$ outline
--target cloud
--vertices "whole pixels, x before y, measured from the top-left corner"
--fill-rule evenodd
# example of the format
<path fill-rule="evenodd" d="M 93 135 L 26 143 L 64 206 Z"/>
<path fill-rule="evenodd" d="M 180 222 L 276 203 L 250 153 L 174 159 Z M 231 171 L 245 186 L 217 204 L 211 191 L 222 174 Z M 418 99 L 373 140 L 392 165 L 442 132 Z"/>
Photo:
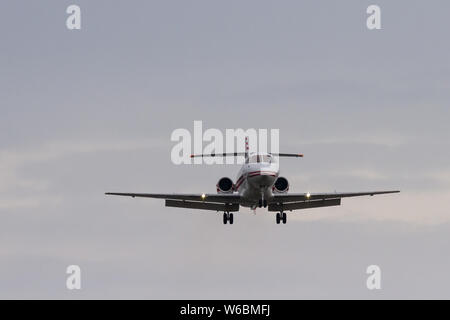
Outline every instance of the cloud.
<path fill-rule="evenodd" d="M 321 145 L 326 144 L 330 145 L 343 144 L 349 145 L 350 144 L 357 144 L 374 145 L 390 147 L 395 147 L 407 144 L 409 142 L 409 138 L 403 134 L 398 133 L 394 132 L 379 131 L 375 131 L 370 133 L 363 133 L 356 136 L 348 136 L 344 134 L 339 136 L 326 137 L 320 138 L 316 138 L 312 137 L 306 141 L 300 143 L 300 145 Z"/>
<path fill-rule="evenodd" d="M 16 149 L 15 148 L 0 150 L 0 190 L 1 194 L 0 203 L 0 209 L 35 208 L 39 206 L 61 204 L 61 198 L 57 199 L 55 195 L 47 194 L 52 182 L 52 177 L 50 173 L 44 177 L 37 178 L 34 176 L 26 173 L 26 168 L 32 165 L 50 163 L 63 161 L 69 157 L 77 155 L 98 154 L 105 152 L 124 152 L 136 150 L 142 150 L 163 145 L 163 142 L 157 139 L 139 140 L 107 140 L 89 141 L 85 140 L 73 141 L 55 141 L 44 143 L 40 146 L 30 148 Z"/>
<path fill-rule="evenodd" d="M 28 209 L 33 209 L 46 206 L 54 206 L 62 204 L 63 200 L 62 197 L 53 195 L 54 196 L 42 195 L 38 196 L 13 197 L 2 198 L 0 202 L 0 210 Z"/>
<path fill-rule="evenodd" d="M 411 192 L 404 191 L 399 194 L 389 195 L 381 195 L 372 197 L 350 198 L 342 199 L 341 206 L 337 207 L 314 209 L 298 214 L 291 215 L 291 219 L 295 220 L 310 221 L 336 221 L 349 223 L 379 222 L 395 222 L 405 223 L 415 227 L 424 226 L 432 226 L 448 224 L 450 221 L 450 214 L 448 210 L 450 206 L 450 192 L 435 192 L 431 193 Z"/>

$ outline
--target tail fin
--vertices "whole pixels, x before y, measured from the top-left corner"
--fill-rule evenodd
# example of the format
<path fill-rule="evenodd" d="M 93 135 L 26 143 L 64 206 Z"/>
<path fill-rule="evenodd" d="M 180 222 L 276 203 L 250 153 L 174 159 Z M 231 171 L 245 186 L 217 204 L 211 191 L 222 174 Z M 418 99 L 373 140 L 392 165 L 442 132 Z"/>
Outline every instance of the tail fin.
<path fill-rule="evenodd" d="M 245 139 L 245 159 L 248 159 L 249 153 L 249 143 L 248 136 L 246 136 Z"/>

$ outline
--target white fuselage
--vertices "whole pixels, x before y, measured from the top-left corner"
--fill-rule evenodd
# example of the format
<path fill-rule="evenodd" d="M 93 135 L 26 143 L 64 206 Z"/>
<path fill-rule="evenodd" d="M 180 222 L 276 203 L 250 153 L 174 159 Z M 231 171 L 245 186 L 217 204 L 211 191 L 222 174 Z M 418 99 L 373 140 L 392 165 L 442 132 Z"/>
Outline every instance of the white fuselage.
<path fill-rule="evenodd" d="M 269 201 L 273 197 L 272 188 L 279 175 L 279 169 L 278 162 L 274 160 L 269 162 L 259 161 L 247 161 L 240 170 L 235 185 L 235 189 L 242 197 L 241 205 L 254 208 L 258 205 L 258 201 L 262 199 Z M 249 160 L 261 157 L 262 160 L 263 155 L 252 155 Z"/>

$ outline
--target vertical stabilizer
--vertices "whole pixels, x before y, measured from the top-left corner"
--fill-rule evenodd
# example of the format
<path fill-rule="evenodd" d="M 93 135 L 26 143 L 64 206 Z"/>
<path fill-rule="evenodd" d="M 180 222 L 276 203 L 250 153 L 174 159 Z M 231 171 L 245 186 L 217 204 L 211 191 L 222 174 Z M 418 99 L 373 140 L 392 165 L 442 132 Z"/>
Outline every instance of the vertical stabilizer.
<path fill-rule="evenodd" d="M 249 143 L 248 136 L 246 136 L 245 139 L 245 159 L 248 159 L 249 153 Z"/>

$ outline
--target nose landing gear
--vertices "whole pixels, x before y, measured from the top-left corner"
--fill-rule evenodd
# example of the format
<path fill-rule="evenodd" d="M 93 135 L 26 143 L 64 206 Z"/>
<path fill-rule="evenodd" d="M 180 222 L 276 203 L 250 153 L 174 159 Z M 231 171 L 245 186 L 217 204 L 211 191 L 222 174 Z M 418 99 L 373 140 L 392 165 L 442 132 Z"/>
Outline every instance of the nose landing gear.
<path fill-rule="evenodd" d="M 229 222 L 231 224 L 233 224 L 234 221 L 233 214 L 234 213 L 224 212 L 223 217 L 223 223 L 226 224 Z"/>
<path fill-rule="evenodd" d="M 276 214 L 276 223 L 279 224 L 280 224 L 281 221 L 284 224 L 288 223 L 287 222 L 287 216 L 285 212 L 281 212 Z"/>
<path fill-rule="evenodd" d="M 265 209 L 267 206 L 267 200 L 265 198 L 265 193 L 264 193 L 266 188 L 267 187 L 262 185 L 260 186 L 261 190 L 261 197 L 259 201 L 258 199 L 258 207 L 260 208 L 264 207 Z"/>
<path fill-rule="evenodd" d="M 258 207 L 260 208 L 264 207 L 265 209 L 267 206 L 267 200 L 263 199 L 260 199 L 258 202 Z"/>

